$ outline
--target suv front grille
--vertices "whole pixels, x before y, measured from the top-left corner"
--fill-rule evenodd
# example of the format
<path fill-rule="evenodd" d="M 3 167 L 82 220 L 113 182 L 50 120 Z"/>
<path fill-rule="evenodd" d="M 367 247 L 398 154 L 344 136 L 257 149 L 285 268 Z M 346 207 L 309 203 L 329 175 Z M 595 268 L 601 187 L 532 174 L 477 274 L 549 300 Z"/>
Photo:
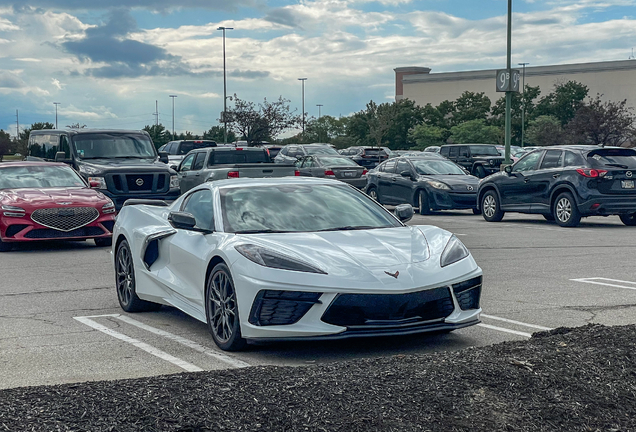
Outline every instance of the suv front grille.
<path fill-rule="evenodd" d="M 165 173 L 145 173 L 141 174 L 112 174 L 106 175 L 106 180 L 109 191 L 114 194 L 124 194 L 141 192 L 144 193 L 163 193 L 168 192 L 169 186 L 169 174 Z"/>
<path fill-rule="evenodd" d="M 31 214 L 31 219 L 35 222 L 46 227 L 65 232 L 68 232 L 84 226 L 96 220 L 99 216 L 99 212 L 94 207 L 62 207 L 58 208 L 37 209 Z"/>
<path fill-rule="evenodd" d="M 36 239 L 51 239 L 62 238 L 85 237 L 94 237 L 103 235 L 105 232 L 101 228 L 93 226 L 94 227 L 85 227 L 66 232 L 53 229 L 35 229 L 28 232 L 24 235 L 25 238 Z"/>

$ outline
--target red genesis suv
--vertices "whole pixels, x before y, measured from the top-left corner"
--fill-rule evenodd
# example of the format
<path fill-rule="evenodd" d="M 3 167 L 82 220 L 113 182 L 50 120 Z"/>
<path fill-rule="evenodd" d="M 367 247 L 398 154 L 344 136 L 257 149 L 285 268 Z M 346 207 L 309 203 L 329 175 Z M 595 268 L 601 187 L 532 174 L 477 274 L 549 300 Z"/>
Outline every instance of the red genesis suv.
<path fill-rule="evenodd" d="M 84 180 L 69 166 L 63 163 L 35 162 L 10 162 L 0 164 L 0 252 L 10 250 L 13 242 L 38 241 L 56 239 L 76 240 L 83 239 L 94 239 L 96 245 L 102 247 L 110 245 L 115 218 L 115 205 L 110 199 L 96 189 L 90 189 Z"/>

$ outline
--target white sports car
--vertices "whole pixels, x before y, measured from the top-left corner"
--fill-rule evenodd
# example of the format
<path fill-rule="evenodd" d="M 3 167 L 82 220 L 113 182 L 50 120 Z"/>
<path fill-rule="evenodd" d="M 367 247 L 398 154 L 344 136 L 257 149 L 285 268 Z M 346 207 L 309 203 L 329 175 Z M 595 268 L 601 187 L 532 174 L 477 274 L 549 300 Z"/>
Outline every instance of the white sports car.
<path fill-rule="evenodd" d="M 448 231 L 432 226 L 407 226 L 403 224 L 414 215 L 410 205 L 398 206 L 393 214 L 357 189 L 338 181 L 326 179 L 289 177 L 272 179 L 235 179 L 201 184 L 166 207 L 133 201 L 118 214 L 113 235 L 113 251 L 118 300 L 126 312 L 154 310 L 163 305 L 173 306 L 207 324 L 216 344 L 223 350 L 239 350 L 250 340 L 319 339 L 405 334 L 432 331 L 449 331 L 479 323 L 482 272 L 462 242 Z"/>

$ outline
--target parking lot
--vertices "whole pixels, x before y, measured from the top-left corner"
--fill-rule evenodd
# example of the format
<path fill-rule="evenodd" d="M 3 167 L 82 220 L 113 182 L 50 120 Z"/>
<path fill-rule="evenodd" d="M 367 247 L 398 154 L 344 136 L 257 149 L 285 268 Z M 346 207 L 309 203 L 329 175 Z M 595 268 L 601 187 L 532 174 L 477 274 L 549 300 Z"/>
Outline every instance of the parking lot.
<path fill-rule="evenodd" d="M 484 288 L 482 294 L 482 324 L 448 334 L 350 340 L 335 342 L 291 342 L 252 346 L 247 351 L 227 354 L 217 349 L 203 324 L 172 308 L 164 307 L 159 312 L 128 314 L 122 312 L 117 302 L 109 248 L 95 248 L 92 242 L 56 243 L 35 246 L 22 245 L 0 257 L 0 271 L 3 276 L 0 291 L 0 388 L 96 380 L 128 378 L 191 371 L 243 367 L 251 365 L 298 365 L 339 361 L 354 358 L 388 356 L 460 349 L 528 338 L 532 332 L 563 326 L 580 326 L 590 323 L 616 325 L 636 323 L 636 273 L 633 266 L 634 228 L 624 226 L 617 217 L 583 219 L 579 228 L 561 228 L 539 216 L 508 214 L 501 223 L 489 223 L 467 210 L 414 217 L 410 224 L 434 224 L 454 232 L 468 247 L 484 272 Z M 29 263 L 37 263 L 37 271 L 33 271 Z"/>

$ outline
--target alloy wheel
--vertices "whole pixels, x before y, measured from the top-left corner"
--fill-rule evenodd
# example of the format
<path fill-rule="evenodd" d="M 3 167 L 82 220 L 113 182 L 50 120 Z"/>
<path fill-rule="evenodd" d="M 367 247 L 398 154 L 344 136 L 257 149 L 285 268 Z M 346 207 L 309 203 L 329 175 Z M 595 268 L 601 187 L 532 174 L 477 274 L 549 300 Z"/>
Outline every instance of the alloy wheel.
<path fill-rule="evenodd" d="M 226 343 L 232 338 L 237 318 L 237 305 L 234 291 L 231 280 L 224 271 L 219 271 L 213 276 L 208 295 L 208 306 L 210 313 L 210 325 L 213 333 L 218 342 L 222 343 Z"/>
<path fill-rule="evenodd" d="M 556 216 L 558 220 L 564 223 L 568 222 L 572 215 L 572 204 L 567 197 L 563 197 L 558 200 L 556 207 Z"/>
<path fill-rule="evenodd" d="M 496 203 L 494 198 L 492 195 L 488 195 L 484 198 L 483 205 L 483 214 L 490 218 L 494 216 L 496 209 Z"/>
<path fill-rule="evenodd" d="M 116 271 L 117 277 L 117 292 L 120 300 L 123 305 L 129 305 L 133 297 L 135 284 L 133 266 L 129 247 L 120 247 L 118 251 L 116 263 L 117 263 Z"/>
<path fill-rule="evenodd" d="M 378 198 L 377 193 L 375 189 L 371 189 L 369 192 L 369 196 L 373 199 L 377 201 L 378 201 Z"/>

